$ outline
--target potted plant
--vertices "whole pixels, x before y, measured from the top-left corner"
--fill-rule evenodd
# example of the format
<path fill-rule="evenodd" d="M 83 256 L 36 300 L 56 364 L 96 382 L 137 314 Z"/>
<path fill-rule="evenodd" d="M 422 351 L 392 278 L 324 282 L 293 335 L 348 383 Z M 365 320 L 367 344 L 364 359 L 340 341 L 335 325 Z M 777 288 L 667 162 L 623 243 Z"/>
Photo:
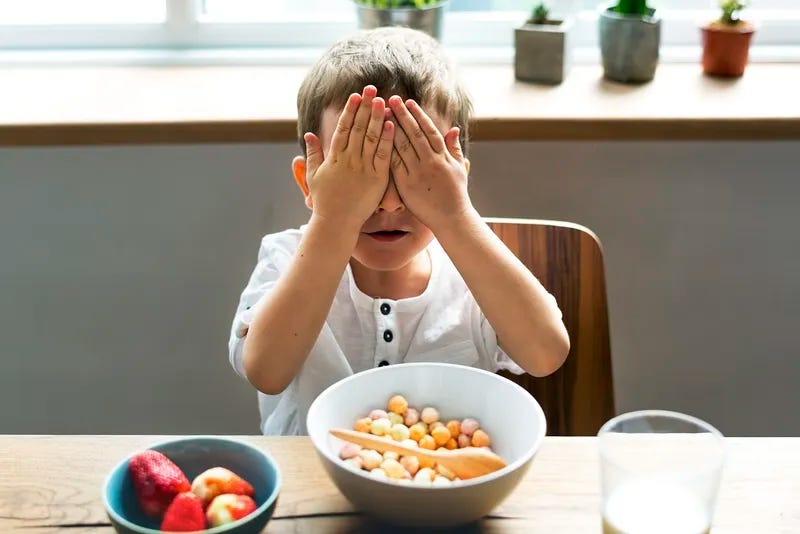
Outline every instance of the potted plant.
<path fill-rule="evenodd" d="M 702 64 L 704 72 L 711 75 L 735 77 L 743 76 L 748 60 L 750 43 L 755 30 L 754 25 L 739 18 L 739 12 L 749 5 L 747 0 L 719 0 L 719 6 L 722 11 L 721 17 L 701 28 L 703 48 Z"/>
<path fill-rule="evenodd" d="M 405 26 L 425 32 L 437 39 L 441 39 L 444 13 L 448 0 L 354 0 L 357 10 L 358 28 L 363 29 L 371 29 L 384 26 Z"/>
<path fill-rule="evenodd" d="M 562 82 L 570 65 L 569 31 L 572 25 L 571 21 L 551 18 L 549 6 L 541 0 L 534 7 L 531 16 L 523 26 L 515 29 L 515 59 L 514 63 L 515 77 L 520 80 L 554 84 Z"/>
<path fill-rule="evenodd" d="M 647 5 L 647 0 L 617 0 L 615 5 L 603 9 L 600 14 L 599 31 L 600 46 L 605 77 L 614 81 L 637 83 L 653 80 L 658 62 L 659 52 L 661 20 L 656 16 L 655 10 Z"/>

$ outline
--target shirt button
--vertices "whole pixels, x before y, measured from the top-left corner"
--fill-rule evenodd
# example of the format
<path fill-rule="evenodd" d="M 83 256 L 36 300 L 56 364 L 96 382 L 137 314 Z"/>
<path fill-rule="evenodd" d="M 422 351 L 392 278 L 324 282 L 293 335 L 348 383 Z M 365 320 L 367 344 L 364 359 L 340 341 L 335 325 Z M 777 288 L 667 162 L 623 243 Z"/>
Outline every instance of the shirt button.
<path fill-rule="evenodd" d="M 391 309 L 390 305 L 386 303 L 382 303 L 380 307 L 380 310 L 383 315 L 389 315 Z"/>
<path fill-rule="evenodd" d="M 390 329 L 389 331 L 388 329 L 384 331 L 383 336 L 384 341 L 388 343 L 389 341 L 390 343 L 393 339 L 393 334 Z"/>
<path fill-rule="evenodd" d="M 388 366 L 389 364 L 389 362 L 385 360 L 383 360 L 379 362 L 378 366 L 381 367 Z"/>

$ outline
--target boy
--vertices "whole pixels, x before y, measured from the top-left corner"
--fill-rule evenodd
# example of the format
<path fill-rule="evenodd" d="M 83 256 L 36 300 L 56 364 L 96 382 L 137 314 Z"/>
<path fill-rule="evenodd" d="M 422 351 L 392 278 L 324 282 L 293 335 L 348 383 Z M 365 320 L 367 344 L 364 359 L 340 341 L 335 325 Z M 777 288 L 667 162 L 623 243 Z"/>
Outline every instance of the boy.
<path fill-rule="evenodd" d="M 570 344 L 555 300 L 482 221 L 466 193 L 469 162 L 463 154 L 471 105 L 468 96 L 455 79 L 438 43 L 427 35 L 409 29 L 384 28 L 356 34 L 333 45 L 309 72 L 298 93 L 298 131 L 305 156 L 295 157 L 291 168 L 312 215 L 305 227 L 265 236 L 261 245 L 258 263 L 240 299 L 229 344 L 231 364 L 258 390 L 263 434 L 305 434 L 305 414 L 314 398 L 329 385 L 353 373 L 373 367 L 413 361 L 438 361 L 545 376 L 562 366 Z"/>

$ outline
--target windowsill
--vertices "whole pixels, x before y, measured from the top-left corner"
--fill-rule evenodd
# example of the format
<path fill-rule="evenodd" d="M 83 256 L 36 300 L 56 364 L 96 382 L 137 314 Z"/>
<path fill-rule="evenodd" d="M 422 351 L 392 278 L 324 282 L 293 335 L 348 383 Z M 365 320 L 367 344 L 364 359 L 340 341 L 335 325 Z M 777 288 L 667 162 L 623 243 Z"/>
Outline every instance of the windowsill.
<path fill-rule="evenodd" d="M 0 146 L 23 146 L 243 142 L 295 142 L 295 93 L 306 71 L 307 65 L 172 66 L 0 66 Z M 516 82 L 510 64 L 479 64 L 475 62 L 462 65 L 462 76 L 473 96 L 476 111 L 471 136 L 476 140 L 589 140 L 800 139 L 800 101 L 795 93 L 800 84 L 800 63 L 751 63 L 744 77 L 736 81 L 704 77 L 697 63 L 662 63 L 652 83 L 631 86 L 605 81 L 598 65 L 576 64 L 561 85 L 552 87 Z"/>

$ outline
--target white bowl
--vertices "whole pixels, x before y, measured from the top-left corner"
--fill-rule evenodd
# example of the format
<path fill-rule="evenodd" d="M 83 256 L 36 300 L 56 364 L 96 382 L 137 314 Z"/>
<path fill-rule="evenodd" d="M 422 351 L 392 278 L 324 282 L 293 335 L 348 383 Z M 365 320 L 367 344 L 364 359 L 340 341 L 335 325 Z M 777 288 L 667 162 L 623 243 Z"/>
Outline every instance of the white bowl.
<path fill-rule="evenodd" d="M 541 407 L 529 393 L 516 384 L 498 375 L 471 367 L 441 363 L 411 363 L 381 367 L 356 374 L 333 384 L 318 396 L 310 407 L 307 418 L 308 432 L 326 471 L 340 490 L 359 510 L 388 522 L 410 526 L 439 527 L 453 526 L 473 522 L 488 514 L 510 494 L 527 470 L 546 433 L 546 421 Z M 338 454 L 343 442 L 328 433 L 331 428 L 352 428 L 356 419 L 367 416 L 372 409 L 386 409 L 387 400 L 394 394 L 402 394 L 412 406 L 421 410 L 425 405 L 437 408 L 444 420 L 474 417 L 490 436 L 492 449 L 508 463 L 507 467 L 493 473 L 473 479 L 460 481 L 448 487 L 423 487 L 374 478 L 368 473 L 350 468 L 339 459 Z"/>

